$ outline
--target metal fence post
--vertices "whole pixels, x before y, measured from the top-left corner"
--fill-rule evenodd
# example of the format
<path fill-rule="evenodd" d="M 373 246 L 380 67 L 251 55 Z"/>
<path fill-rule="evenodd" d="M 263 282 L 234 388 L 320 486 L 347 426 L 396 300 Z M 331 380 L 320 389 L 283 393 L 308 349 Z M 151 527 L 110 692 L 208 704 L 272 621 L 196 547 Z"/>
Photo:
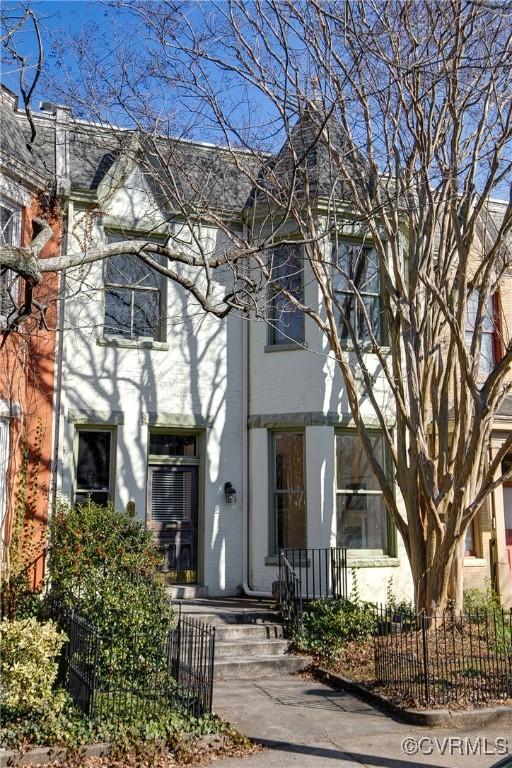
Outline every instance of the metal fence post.
<path fill-rule="evenodd" d="M 429 618 L 424 612 L 422 615 L 422 633 L 423 655 L 424 679 L 425 697 L 427 705 L 430 700 L 430 691 L 429 668 L 428 632 L 428 624 Z"/>
<path fill-rule="evenodd" d="M 178 605 L 178 614 L 177 637 L 177 643 L 176 666 L 176 682 L 178 686 L 180 684 L 181 670 L 181 640 L 182 618 L 182 607 L 181 602 Z"/>

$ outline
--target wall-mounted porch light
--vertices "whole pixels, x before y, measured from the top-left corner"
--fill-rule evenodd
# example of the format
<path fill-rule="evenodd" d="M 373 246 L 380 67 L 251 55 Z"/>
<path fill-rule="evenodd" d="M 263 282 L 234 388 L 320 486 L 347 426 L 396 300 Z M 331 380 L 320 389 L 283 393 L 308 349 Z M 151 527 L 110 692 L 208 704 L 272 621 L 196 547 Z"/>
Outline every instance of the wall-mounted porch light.
<path fill-rule="evenodd" d="M 226 503 L 236 503 L 236 489 L 232 486 L 231 482 L 226 482 L 224 485 L 224 489 L 225 499 Z"/>

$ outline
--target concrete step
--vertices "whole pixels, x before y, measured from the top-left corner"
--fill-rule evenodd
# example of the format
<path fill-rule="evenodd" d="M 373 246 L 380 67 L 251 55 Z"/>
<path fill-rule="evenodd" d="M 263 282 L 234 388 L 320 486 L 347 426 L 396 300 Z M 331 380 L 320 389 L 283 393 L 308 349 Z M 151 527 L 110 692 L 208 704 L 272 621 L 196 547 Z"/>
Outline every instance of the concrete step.
<path fill-rule="evenodd" d="M 221 611 L 214 613 L 198 613 L 200 612 L 189 613 L 184 604 L 183 612 L 195 619 L 218 627 L 226 625 L 250 625 L 275 624 L 280 622 L 280 614 L 276 611 L 261 611 L 245 612 Z"/>
<path fill-rule="evenodd" d="M 248 624 L 233 624 L 223 623 L 216 625 L 216 638 L 217 642 L 237 640 L 241 641 L 246 640 L 264 640 L 283 639 L 284 633 L 282 624 L 274 623 Z"/>
<path fill-rule="evenodd" d="M 186 584 L 182 585 L 177 584 L 175 585 L 166 585 L 166 591 L 170 600 L 194 600 L 200 598 L 204 598 L 208 596 L 208 587 L 206 586 Z"/>
<path fill-rule="evenodd" d="M 289 644 L 287 640 L 258 640 L 250 641 L 244 640 L 216 642 L 215 649 L 215 655 L 216 663 L 222 659 L 229 658 L 248 658 L 282 656 L 286 654 Z"/>
<path fill-rule="evenodd" d="M 287 656 L 277 656 L 250 658 L 221 659 L 215 662 L 215 680 L 239 679 L 258 679 L 295 673 L 304 669 L 311 663 L 311 658 L 299 656 L 285 655 Z"/>

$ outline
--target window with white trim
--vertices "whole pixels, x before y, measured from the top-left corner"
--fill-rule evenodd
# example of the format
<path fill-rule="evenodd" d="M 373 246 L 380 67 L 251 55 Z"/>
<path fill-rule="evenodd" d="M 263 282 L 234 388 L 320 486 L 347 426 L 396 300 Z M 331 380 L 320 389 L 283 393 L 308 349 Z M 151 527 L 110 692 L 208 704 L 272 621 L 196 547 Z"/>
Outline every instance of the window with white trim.
<path fill-rule="evenodd" d="M 337 545 L 352 550 L 365 550 L 370 556 L 388 553 L 388 518 L 383 497 L 376 478 L 368 461 L 360 438 L 356 432 L 343 432 L 336 435 L 336 491 L 337 513 Z M 383 466 L 385 455 L 384 441 L 381 434 L 376 433 L 370 438 L 379 463 Z"/>
<path fill-rule="evenodd" d="M 335 300 L 338 306 L 340 335 L 343 340 L 351 340 L 347 324 L 353 329 L 357 342 L 364 343 L 371 341 L 370 329 L 378 344 L 383 343 L 383 321 L 379 265 L 377 253 L 373 247 L 352 242 L 341 242 L 334 252 L 335 261 L 333 275 L 333 291 Z M 345 315 L 347 322 L 343 321 Z"/>
<path fill-rule="evenodd" d="M 164 287 L 163 276 L 149 266 L 134 254 L 121 254 L 107 258 L 104 269 L 104 290 L 105 296 L 104 319 L 104 335 L 129 339 L 149 339 L 162 341 L 164 337 L 163 319 Z M 115 242 L 126 238 L 115 235 L 109 237 L 109 242 Z"/>

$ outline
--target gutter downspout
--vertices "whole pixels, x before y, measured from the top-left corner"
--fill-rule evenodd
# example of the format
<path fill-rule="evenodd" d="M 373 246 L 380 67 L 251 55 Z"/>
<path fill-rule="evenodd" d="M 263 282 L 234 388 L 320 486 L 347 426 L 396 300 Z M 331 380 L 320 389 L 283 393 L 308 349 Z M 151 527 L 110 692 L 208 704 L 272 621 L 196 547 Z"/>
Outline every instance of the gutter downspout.
<path fill-rule="evenodd" d="M 52 516 L 56 507 L 58 484 L 62 396 L 64 324 L 65 313 L 66 271 L 64 268 L 58 279 L 58 299 L 59 305 L 58 316 L 53 405 L 54 418 L 52 446 L 52 475 L 48 519 Z M 70 177 L 68 119 L 71 110 L 57 106 L 54 111 L 55 127 L 55 153 L 56 193 L 59 198 L 65 202 L 65 211 L 62 224 L 60 254 L 67 254 L 69 238 L 70 219 L 73 215 L 73 205 L 70 199 Z"/>
<path fill-rule="evenodd" d="M 252 589 L 249 583 L 250 541 L 250 507 L 249 503 L 250 481 L 249 462 L 250 456 L 248 434 L 249 388 L 250 321 L 250 317 L 242 317 L 242 472 L 243 482 L 242 505 L 242 586 L 244 594 L 251 597 L 272 598 L 272 593 Z M 247 225 L 244 223 L 244 237 L 247 237 Z"/>

